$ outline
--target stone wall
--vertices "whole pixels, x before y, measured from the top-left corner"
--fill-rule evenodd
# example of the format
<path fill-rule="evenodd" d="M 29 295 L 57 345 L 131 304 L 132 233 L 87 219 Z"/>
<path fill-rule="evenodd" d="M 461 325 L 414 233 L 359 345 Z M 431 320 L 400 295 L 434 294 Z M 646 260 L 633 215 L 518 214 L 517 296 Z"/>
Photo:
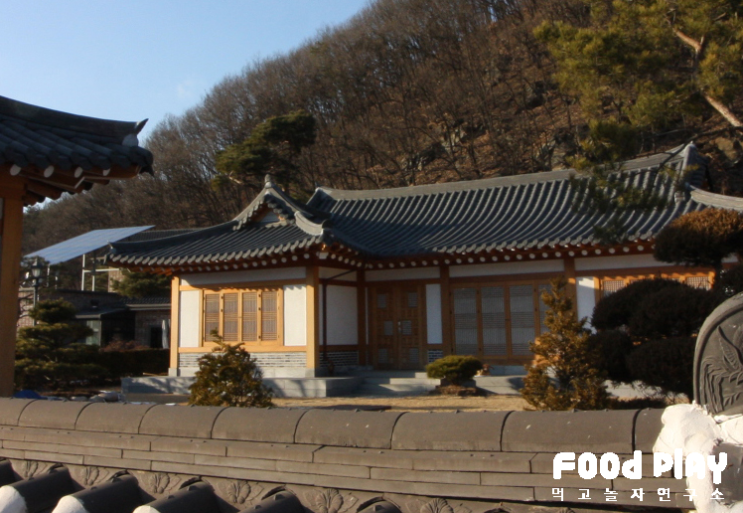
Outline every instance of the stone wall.
<path fill-rule="evenodd" d="M 626 506 L 693 508 L 685 494 L 685 481 L 668 477 L 652 478 L 652 447 L 661 428 L 661 410 L 577 412 L 412 413 L 290 409 L 254 409 L 38 401 L 15 399 L 0 399 L 0 457 L 9 458 L 20 477 L 37 474 L 57 463 L 67 466 L 78 485 L 86 488 L 107 479 L 120 470 L 127 470 L 138 479 L 140 486 L 154 498 L 168 493 L 195 475 L 211 484 L 224 504 L 244 509 L 280 486 L 296 494 L 306 507 L 317 513 L 344 513 L 373 498 L 383 498 L 395 504 L 402 513 L 420 513 L 436 501 L 444 501 L 446 513 L 478 513 L 503 507 L 510 512 L 537 502 L 546 507 L 615 508 Z M 552 478 L 552 460 L 557 451 L 616 453 L 625 459 L 635 450 L 643 451 L 643 480 L 596 478 L 587 481 L 570 472 L 559 481 Z M 318 508 L 327 494 L 338 494 L 336 511 Z M 670 500 L 662 503 L 658 488 L 670 488 Z M 631 497 L 633 489 L 645 488 L 644 501 Z M 616 490 L 616 502 L 606 502 L 605 490 Z M 554 497 L 555 487 L 564 488 L 564 503 Z M 238 497 L 229 490 L 253 490 Z M 586 489 L 591 499 L 579 498 Z"/>

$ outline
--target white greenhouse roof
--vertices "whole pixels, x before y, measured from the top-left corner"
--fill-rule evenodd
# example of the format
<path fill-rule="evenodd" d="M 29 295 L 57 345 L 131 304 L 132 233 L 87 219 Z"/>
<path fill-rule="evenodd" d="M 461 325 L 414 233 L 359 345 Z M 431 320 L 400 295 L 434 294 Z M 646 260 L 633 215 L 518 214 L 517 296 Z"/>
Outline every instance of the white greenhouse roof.
<path fill-rule="evenodd" d="M 149 229 L 155 225 L 130 227 L 95 230 L 86 233 L 26 255 L 25 258 L 41 257 L 51 265 L 67 261 L 104 247 L 111 243 L 123 240 L 131 236 Z"/>

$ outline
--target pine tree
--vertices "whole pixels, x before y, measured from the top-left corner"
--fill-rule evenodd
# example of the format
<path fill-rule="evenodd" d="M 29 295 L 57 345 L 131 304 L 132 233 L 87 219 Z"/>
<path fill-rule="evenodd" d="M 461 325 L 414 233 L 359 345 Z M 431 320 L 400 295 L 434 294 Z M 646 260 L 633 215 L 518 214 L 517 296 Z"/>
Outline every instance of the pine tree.
<path fill-rule="evenodd" d="M 314 117 L 302 109 L 282 116 L 271 117 L 254 128 L 250 136 L 241 143 L 233 144 L 216 154 L 216 168 L 219 173 L 211 182 L 216 189 L 230 182 L 241 184 L 260 182 L 265 174 L 272 174 L 285 189 L 302 194 L 302 179 L 298 176 L 299 168 L 297 160 L 303 149 L 314 144 L 316 139 L 316 121 Z"/>
<path fill-rule="evenodd" d="M 136 272 L 122 269 L 123 280 L 113 280 L 113 290 L 118 293 L 124 296 L 133 298 L 152 297 L 162 297 L 170 295 L 171 287 L 171 278 L 167 276 L 154 274 L 145 272 Z"/>
<path fill-rule="evenodd" d="M 542 293 L 542 300 L 548 307 L 545 323 L 549 331 L 543 334 L 530 345 L 536 357 L 534 364 L 529 367 L 521 394 L 531 405 L 539 409 L 554 410 L 580 409 L 589 410 L 606 408 L 608 399 L 604 377 L 599 370 L 600 356 L 596 347 L 592 347 L 588 340 L 590 333 L 585 327 L 586 319 L 578 319 L 573 308 L 573 302 L 565 292 L 566 282 L 562 277 L 551 280 L 552 291 Z"/>
<path fill-rule="evenodd" d="M 682 215 L 664 228 L 658 235 L 655 242 L 654 256 L 657 260 L 691 266 L 713 267 L 715 271 L 715 282 L 719 280 L 722 269 L 722 260 L 732 254 L 739 254 L 743 252 L 743 215 L 735 211 L 723 209 L 707 209 L 700 212 L 692 212 Z"/>
<path fill-rule="evenodd" d="M 267 407 L 272 406 L 273 391 L 262 382 L 262 373 L 248 351 L 240 345 L 226 344 L 214 331 L 211 336 L 216 340 L 217 346 L 212 353 L 202 356 L 199 360 L 199 369 L 196 374 L 194 383 L 190 386 L 190 395 L 189 404 L 205 406 Z"/>
<path fill-rule="evenodd" d="M 79 342 L 92 333 L 92 329 L 75 322 L 75 308 L 71 303 L 61 300 L 40 301 L 30 312 L 30 316 L 37 321 L 37 326 L 21 328 L 16 346 L 15 380 L 17 389 L 63 388 L 73 380 L 100 378 L 107 374 L 106 369 L 94 363 L 98 348 Z"/>

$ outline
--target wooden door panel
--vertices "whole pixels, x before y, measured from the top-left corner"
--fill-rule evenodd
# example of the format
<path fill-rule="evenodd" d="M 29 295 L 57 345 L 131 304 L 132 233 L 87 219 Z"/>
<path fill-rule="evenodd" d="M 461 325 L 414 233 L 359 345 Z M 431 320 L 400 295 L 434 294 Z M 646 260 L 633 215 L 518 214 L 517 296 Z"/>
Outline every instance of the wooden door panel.
<path fill-rule="evenodd" d="M 422 339 L 425 332 L 425 300 L 423 287 L 416 285 L 410 286 L 396 285 L 371 288 L 372 333 L 373 343 L 372 353 L 374 366 L 381 369 L 419 369 L 421 365 L 421 349 Z"/>

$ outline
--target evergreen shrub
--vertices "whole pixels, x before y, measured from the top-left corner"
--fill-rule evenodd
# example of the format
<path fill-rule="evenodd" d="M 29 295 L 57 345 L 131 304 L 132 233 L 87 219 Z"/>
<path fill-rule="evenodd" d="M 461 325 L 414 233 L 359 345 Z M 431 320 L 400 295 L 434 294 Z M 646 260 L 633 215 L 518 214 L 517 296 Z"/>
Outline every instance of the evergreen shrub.
<path fill-rule="evenodd" d="M 473 379 L 477 372 L 483 368 L 482 363 L 476 358 L 472 356 L 454 355 L 451 355 L 438 359 L 426 366 L 426 372 L 428 377 L 432 379 L 446 379 L 451 385 L 460 386 L 465 382 Z"/>
<path fill-rule="evenodd" d="M 632 341 L 627 333 L 617 330 L 608 330 L 592 334 L 589 338 L 589 342 L 592 346 L 597 347 L 600 355 L 600 368 L 606 373 L 607 378 L 615 382 L 631 382 L 632 378 L 629 370 L 627 366 L 627 359 L 634 346 Z"/>
<path fill-rule="evenodd" d="M 528 373 L 524 380 L 524 387 L 521 391 L 522 396 L 531 405 L 538 409 L 555 410 L 580 409 L 589 410 L 607 408 L 608 398 L 605 383 L 605 374 L 601 369 L 601 356 L 597 346 L 591 343 L 589 339 L 590 332 L 585 327 L 586 319 L 578 319 L 571 299 L 565 292 L 566 282 L 563 277 L 552 280 L 552 290 L 542 293 L 542 300 L 548 308 L 545 320 L 548 330 L 529 346 L 536 356 L 534 364 L 527 367 Z"/>
<path fill-rule="evenodd" d="M 647 385 L 658 387 L 664 392 L 683 393 L 689 397 L 693 397 L 693 362 L 696 341 L 694 337 L 676 337 L 649 341 L 637 347 L 628 357 L 628 366 L 634 379 L 639 380 Z"/>
<path fill-rule="evenodd" d="M 207 406 L 267 407 L 272 406 L 273 390 L 264 384 L 262 378 L 262 372 L 251 357 L 250 353 L 241 346 L 224 343 L 214 331 L 212 335 L 216 341 L 217 346 L 212 353 L 202 356 L 199 360 L 199 369 L 196 374 L 194 383 L 190 387 L 190 395 L 189 404 Z"/>

